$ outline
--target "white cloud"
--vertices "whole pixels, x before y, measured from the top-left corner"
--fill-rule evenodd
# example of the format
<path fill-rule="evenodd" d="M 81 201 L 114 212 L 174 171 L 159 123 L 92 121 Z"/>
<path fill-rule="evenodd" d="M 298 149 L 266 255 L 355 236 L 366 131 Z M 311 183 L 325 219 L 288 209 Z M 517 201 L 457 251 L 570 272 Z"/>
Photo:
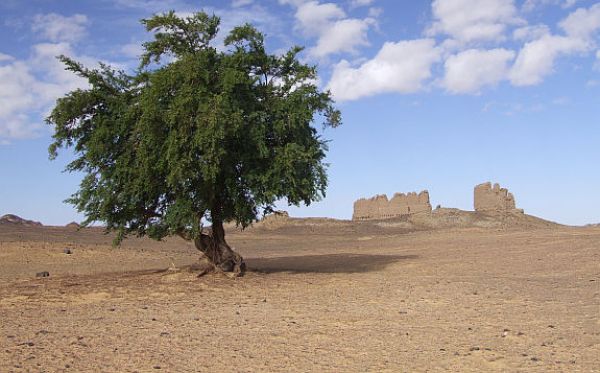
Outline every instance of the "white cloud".
<path fill-rule="evenodd" d="M 530 12 L 536 9 L 544 6 L 553 5 L 560 5 L 564 9 L 566 9 L 574 6 L 579 0 L 527 0 L 523 3 L 522 10 L 525 12 Z"/>
<path fill-rule="evenodd" d="M 360 46 L 368 46 L 367 32 L 371 24 L 375 21 L 368 18 L 364 20 L 358 19 L 346 19 L 337 21 L 325 32 L 318 39 L 317 45 L 309 50 L 310 54 L 316 57 L 323 57 L 333 53 L 344 52 L 356 53 L 356 48 Z"/>
<path fill-rule="evenodd" d="M 36 107 L 36 96 L 32 88 L 36 81 L 25 63 L 21 61 L 17 61 L 8 65 L 0 66 L 0 80 L 2 83 L 0 86 L 0 140 L 13 139 L 25 138 L 31 136 L 34 131 L 33 127 L 25 113 L 32 107 Z"/>
<path fill-rule="evenodd" d="M 569 8 L 575 5 L 579 0 L 564 0 L 564 1 L 562 5 L 563 8 Z"/>
<path fill-rule="evenodd" d="M 375 17 L 368 17 L 363 19 L 353 18 L 348 18 L 344 10 L 336 4 L 332 3 L 321 3 L 317 1 L 300 1 L 280 0 L 280 3 L 293 5 L 297 7 L 295 15 L 296 21 L 296 28 L 306 36 L 317 38 L 316 45 L 308 50 L 311 56 L 318 58 L 322 58 L 331 54 L 347 52 L 354 53 L 359 47 L 369 45 L 367 34 L 370 28 L 376 24 Z"/>
<path fill-rule="evenodd" d="M 54 13 L 48 14 L 39 14 L 34 17 L 31 26 L 31 30 L 39 35 L 46 40 L 53 42 L 74 42 L 79 40 L 85 36 L 88 20 L 86 16 L 81 14 L 76 14 L 69 17 Z"/>
<path fill-rule="evenodd" d="M 432 10 L 435 21 L 425 33 L 429 35 L 446 34 L 462 43 L 485 41 L 494 41 L 503 40 L 507 25 L 523 23 L 517 15 L 517 10 L 514 4 L 514 0 L 435 0 L 432 4 Z"/>
<path fill-rule="evenodd" d="M 378 18 L 383 12 L 383 8 L 379 7 L 371 7 L 370 9 L 369 7 L 368 13 L 369 17 L 374 18 Z"/>
<path fill-rule="evenodd" d="M 596 59 L 594 66 L 594 69 L 600 71 L 600 50 L 598 50 L 595 55 Z"/>
<path fill-rule="evenodd" d="M 494 85 L 507 77 L 509 70 L 508 65 L 514 58 L 516 52 L 504 49 L 481 50 L 471 49 L 449 57 L 445 63 L 445 75 L 442 84 L 450 93 L 478 93 L 482 87 Z"/>
<path fill-rule="evenodd" d="M 510 73 L 510 79 L 513 85 L 520 86 L 533 85 L 541 83 L 544 77 L 554 72 L 554 63 L 558 57 L 576 54 L 589 54 L 596 44 L 594 36 L 600 29 L 600 4 L 596 4 L 588 8 L 580 8 L 568 15 L 568 16 L 558 24 L 565 31 L 565 35 L 552 35 L 544 29 L 540 37 L 526 43 L 522 48 Z M 515 38 L 518 32 L 515 31 Z M 527 35 L 527 31 L 522 34 Z"/>
<path fill-rule="evenodd" d="M 589 39 L 600 29 L 600 3 L 597 3 L 588 9 L 580 8 L 573 12 L 559 24 L 562 29 L 564 29 L 568 36 Z"/>
<path fill-rule="evenodd" d="M 345 12 L 338 6 L 336 4 L 330 3 L 321 4 L 316 1 L 310 1 L 300 5 L 297 10 L 295 16 L 298 22 L 298 26 L 301 31 L 307 35 L 317 35 L 321 34 L 331 27 L 333 21 L 346 17 Z"/>
<path fill-rule="evenodd" d="M 0 52 L 0 62 L 9 61 L 14 60 L 14 57 L 11 56 Z"/>
<path fill-rule="evenodd" d="M 368 6 L 372 4 L 375 1 L 373 0 L 351 0 L 350 5 L 350 6 L 355 8 L 356 7 Z"/>
<path fill-rule="evenodd" d="M 513 85 L 520 86 L 534 85 L 542 82 L 543 78 L 553 72 L 555 59 L 560 56 L 569 54 L 585 52 L 588 47 L 586 42 L 580 39 L 562 36 L 546 35 L 539 39 L 526 43 L 520 51 L 510 73 L 510 80 Z"/>
<path fill-rule="evenodd" d="M 431 39 L 417 39 L 419 40 L 401 41 L 396 43 L 386 42 L 376 56 L 372 59 L 355 68 L 351 66 L 349 62 L 343 60 L 334 67 L 333 73 L 327 88 L 329 88 L 337 101 L 352 100 L 381 93 L 391 92 L 408 93 L 416 92 L 423 89 L 424 82 L 431 77 L 431 68 L 434 63 L 439 61 L 441 57 L 441 52 L 435 45 L 435 41 Z"/>
<path fill-rule="evenodd" d="M 513 39 L 518 40 L 529 41 L 539 39 L 546 35 L 550 35 L 550 31 L 549 27 L 543 24 L 539 24 L 541 25 L 526 26 L 518 28 L 513 31 Z"/>
<path fill-rule="evenodd" d="M 235 8 L 240 7 L 241 7 L 253 4 L 254 0 L 232 0 L 231 6 Z"/>
<path fill-rule="evenodd" d="M 125 57 L 130 58 L 134 58 L 136 59 L 143 54 L 144 50 L 142 46 L 142 42 L 132 42 L 121 46 L 120 51 Z"/>
<path fill-rule="evenodd" d="M 68 43 L 42 43 L 33 46 L 31 56 L 25 60 L 12 59 L 8 64 L 0 65 L 0 116 L 0 141 L 5 142 L 15 139 L 20 139 L 36 137 L 43 127 L 43 119 L 48 113 L 57 98 L 74 89 L 86 87 L 88 83 L 71 72 L 65 70 L 61 62 L 54 57 L 60 54 L 66 54 L 72 57 L 88 66 L 96 66 L 95 59 L 83 56 L 77 56 L 73 51 Z"/>

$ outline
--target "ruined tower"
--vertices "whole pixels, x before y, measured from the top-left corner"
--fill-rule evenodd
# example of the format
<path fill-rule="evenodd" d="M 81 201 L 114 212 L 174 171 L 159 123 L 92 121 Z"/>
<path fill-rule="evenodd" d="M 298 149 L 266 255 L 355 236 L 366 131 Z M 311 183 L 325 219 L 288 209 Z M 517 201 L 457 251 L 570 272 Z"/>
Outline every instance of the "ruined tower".
<path fill-rule="evenodd" d="M 502 188 L 497 183 L 493 185 L 489 182 L 477 185 L 474 189 L 474 205 L 475 211 L 498 211 L 502 212 L 507 211 L 516 211 L 515 199 L 512 193 L 509 193 L 506 188 Z"/>

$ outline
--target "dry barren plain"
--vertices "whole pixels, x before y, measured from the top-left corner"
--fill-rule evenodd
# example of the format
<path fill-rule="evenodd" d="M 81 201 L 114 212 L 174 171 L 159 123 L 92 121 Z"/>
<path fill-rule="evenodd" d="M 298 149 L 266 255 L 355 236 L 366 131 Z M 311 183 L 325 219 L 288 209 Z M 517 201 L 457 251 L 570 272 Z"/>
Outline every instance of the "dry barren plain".
<path fill-rule="evenodd" d="M 230 279 L 220 275 L 196 276 L 197 250 L 179 239 L 156 242 L 144 239 L 130 239 L 119 248 L 111 248 L 111 238 L 97 229 L 76 230 L 72 228 L 0 226 L 0 372 L 412 372 L 441 371 L 464 372 L 600 372 L 600 228 L 579 228 L 559 226 L 530 217 L 507 219 L 447 210 L 432 220 L 396 220 L 354 223 L 321 219 L 291 219 L 281 222 L 262 223 L 243 232 L 229 230 L 228 240 L 246 259 L 250 270 L 244 278 Z M 39 271 L 49 271 L 50 277 L 35 278 Z"/>

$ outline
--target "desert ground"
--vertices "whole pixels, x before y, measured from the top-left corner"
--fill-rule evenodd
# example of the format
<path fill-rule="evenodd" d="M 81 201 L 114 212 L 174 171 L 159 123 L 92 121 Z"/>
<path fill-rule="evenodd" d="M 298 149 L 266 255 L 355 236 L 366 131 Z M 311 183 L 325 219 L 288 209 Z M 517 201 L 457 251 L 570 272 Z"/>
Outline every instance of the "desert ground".
<path fill-rule="evenodd" d="M 192 245 L 177 238 L 159 242 L 133 237 L 118 248 L 111 247 L 112 237 L 95 228 L 38 227 L 13 224 L 0 225 L 0 372 L 423 372 L 427 371 L 600 372 L 600 227 L 565 227 L 528 216 L 494 216 L 443 209 L 426 216 L 359 223 L 324 219 L 270 219 L 242 232 L 230 226 L 227 240 L 245 257 L 250 270 L 243 278 L 231 279 L 216 273 L 197 278 L 199 254 Z M 49 271 L 50 277 L 36 278 L 40 271 Z"/>

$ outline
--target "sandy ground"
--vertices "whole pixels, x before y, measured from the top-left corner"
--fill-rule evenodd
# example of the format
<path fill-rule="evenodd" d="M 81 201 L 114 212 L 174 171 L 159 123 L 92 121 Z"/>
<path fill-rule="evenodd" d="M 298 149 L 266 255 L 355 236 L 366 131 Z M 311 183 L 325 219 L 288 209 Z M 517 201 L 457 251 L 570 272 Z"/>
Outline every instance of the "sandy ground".
<path fill-rule="evenodd" d="M 244 278 L 232 280 L 216 274 L 200 278 L 189 268 L 198 258 L 197 252 L 183 241 L 171 240 L 160 243 L 136 238 L 117 249 L 111 247 L 109 238 L 94 230 L 84 232 L 59 228 L 0 228 L 0 372 L 306 372 L 402 372 L 453 371 L 600 372 L 600 228 L 573 228 L 513 229 L 471 228 L 413 231 L 349 224 L 328 227 L 298 226 L 229 233 L 230 242 L 243 254 L 252 270 Z M 49 278 L 34 278 L 38 271 L 50 271 Z M 64 254 L 63 248 L 72 248 L 73 254 Z M 181 270 L 165 270 L 174 264 Z"/>

